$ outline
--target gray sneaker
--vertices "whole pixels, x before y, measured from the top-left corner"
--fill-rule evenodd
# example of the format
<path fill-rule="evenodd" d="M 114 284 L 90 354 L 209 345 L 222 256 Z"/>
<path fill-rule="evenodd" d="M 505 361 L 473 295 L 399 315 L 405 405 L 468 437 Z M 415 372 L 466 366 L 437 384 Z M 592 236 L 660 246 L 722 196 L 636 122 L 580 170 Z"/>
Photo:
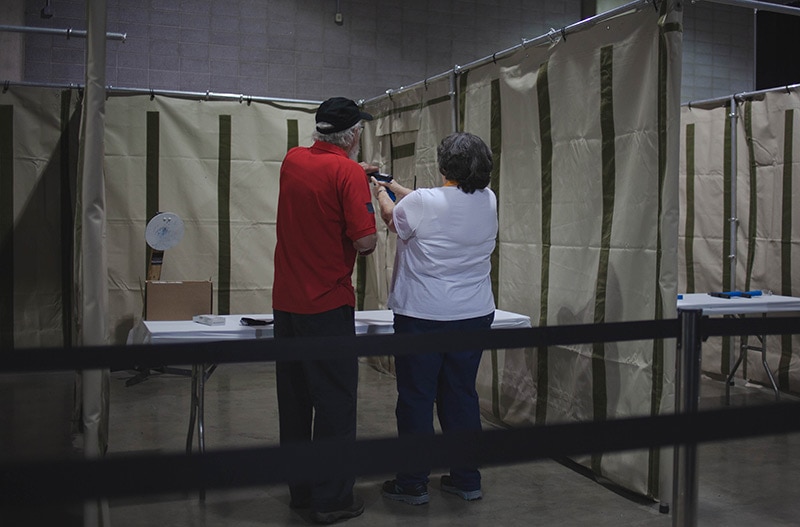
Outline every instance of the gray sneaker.
<path fill-rule="evenodd" d="M 311 519 L 315 522 L 321 524 L 329 524 L 334 523 L 340 520 L 348 519 L 356 517 L 360 515 L 364 512 L 365 507 L 363 499 L 355 495 L 351 506 L 344 509 L 332 511 L 322 512 L 315 511 L 311 512 Z"/>
<path fill-rule="evenodd" d="M 441 490 L 445 492 L 457 495 L 467 501 L 474 501 L 482 498 L 482 493 L 480 489 L 474 490 L 464 490 L 457 487 L 453 484 L 451 476 L 445 475 L 441 477 Z"/>
<path fill-rule="evenodd" d="M 402 502 L 413 505 L 423 505 L 429 503 L 429 496 L 426 485 L 420 484 L 410 488 L 402 487 L 398 485 L 396 480 L 385 481 L 382 487 L 382 495 L 389 499 Z"/>

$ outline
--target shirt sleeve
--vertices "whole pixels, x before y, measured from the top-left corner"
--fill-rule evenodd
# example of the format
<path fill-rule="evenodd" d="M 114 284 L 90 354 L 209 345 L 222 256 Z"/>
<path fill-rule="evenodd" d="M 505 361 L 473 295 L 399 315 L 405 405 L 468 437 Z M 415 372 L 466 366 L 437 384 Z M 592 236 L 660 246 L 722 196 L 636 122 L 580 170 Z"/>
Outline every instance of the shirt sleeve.
<path fill-rule="evenodd" d="M 346 227 L 345 233 L 348 238 L 354 241 L 376 232 L 374 208 L 372 204 L 372 197 L 364 170 L 358 165 L 353 163 L 351 167 L 346 167 L 343 175 L 342 202 Z"/>
<path fill-rule="evenodd" d="M 397 234 L 400 239 L 407 240 L 415 235 L 417 228 L 422 217 L 423 209 L 423 203 L 420 192 L 414 191 L 407 195 L 400 201 L 396 205 L 393 210 L 393 221 Z"/>

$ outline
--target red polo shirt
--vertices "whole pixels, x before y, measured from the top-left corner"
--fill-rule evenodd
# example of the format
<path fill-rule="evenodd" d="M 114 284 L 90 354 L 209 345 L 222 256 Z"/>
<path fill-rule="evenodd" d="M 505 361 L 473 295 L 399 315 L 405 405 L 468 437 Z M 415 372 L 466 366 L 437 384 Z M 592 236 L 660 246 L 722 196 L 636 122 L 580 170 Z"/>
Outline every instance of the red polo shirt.
<path fill-rule="evenodd" d="M 280 170 L 280 189 L 277 214 L 277 240 L 274 261 L 273 309 L 302 314 L 320 313 L 346 305 L 355 306 L 355 297 L 351 279 L 357 251 L 353 246 L 353 241 L 377 232 L 369 185 L 364 170 L 339 147 L 323 142 L 316 142 L 310 147 L 295 147 L 287 153 Z"/>

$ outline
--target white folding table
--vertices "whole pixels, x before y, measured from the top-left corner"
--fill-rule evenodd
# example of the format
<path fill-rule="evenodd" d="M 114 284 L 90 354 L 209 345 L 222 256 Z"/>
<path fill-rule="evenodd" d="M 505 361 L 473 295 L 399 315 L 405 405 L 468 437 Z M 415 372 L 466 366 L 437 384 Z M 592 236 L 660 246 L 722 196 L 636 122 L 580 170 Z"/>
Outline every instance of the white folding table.
<path fill-rule="evenodd" d="M 153 321 L 141 320 L 128 334 L 128 344 L 158 344 L 219 341 L 266 338 L 273 338 L 272 314 L 239 314 L 223 316 L 225 324 L 210 326 L 190 321 Z M 189 427 L 187 435 L 186 448 L 187 454 L 192 453 L 192 444 L 195 422 L 197 423 L 199 452 L 204 452 L 204 392 L 205 382 L 213 372 L 217 365 L 194 364 L 192 368 L 192 390 Z M 393 312 L 389 310 L 369 310 L 355 312 L 355 327 L 357 335 L 370 334 L 393 334 Z M 531 326 L 530 318 L 524 315 L 496 309 L 492 328 L 525 328 Z M 267 321 L 269 325 L 259 326 L 245 326 L 240 324 L 243 317 Z"/>
<path fill-rule="evenodd" d="M 732 296 L 728 298 L 718 297 L 705 293 L 680 294 L 677 303 L 678 309 L 701 309 L 704 315 L 743 317 L 749 314 L 761 314 L 766 317 L 768 313 L 789 312 L 795 312 L 800 311 L 800 298 L 785 296 L 766 294 L 748 297 L 740 296 Z M 726 380 L 726 403 L 730 398 L 730 386 L 737 369 L 741 364 L 748 350 L 760 351 L 762 364 L 771 383 L 776 399 L 780 398 L 779 391 L 766 359 L 766 335 L 756 335 L 760 342 L 760 346 L 748 345 L 748 335 L 742 335 L 740 339 L 740 353 Z"/>

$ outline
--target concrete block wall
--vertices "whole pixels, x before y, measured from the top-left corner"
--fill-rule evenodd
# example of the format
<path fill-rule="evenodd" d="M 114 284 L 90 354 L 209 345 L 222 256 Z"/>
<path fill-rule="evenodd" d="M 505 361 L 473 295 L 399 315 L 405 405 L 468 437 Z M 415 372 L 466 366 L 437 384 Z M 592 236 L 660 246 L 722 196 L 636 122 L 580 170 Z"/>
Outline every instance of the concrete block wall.
<path fill-rule="evenodd" d="M 683 79 L 681 100 L 685 102 L 713 98 L 723 97 L 733 94 L 755 90 L 754 55 L 754 18 L 752 10 L 743 8 L 707 2 L 685 3 L 684 12 L 683 51 L 682 70 Z"/>
<path fill-rule="evenodd" d="M 109 41 L 107 47 L 107 84 L 119 87 L 229 93 L 319 101 L 335 94 L 366 99 L 419 81 L 519 44 L 523 38 L 529 39 L 580 20 L 580 0 L 340 0 L 108 0 L 108 31 L 128 34 L 125 42 Z M 684 5 L 684 57 L 682 101 L 725 96 L 753 89 L 752 11 L 705 2 Z M 49 83 L 84 83 L 84 39 L 29 34 L 25 36 L 21 72 L 23 81 Z M 38 15 L 46 0 L 3 0 L 12 4 L 24 4 L 24 25 L 63 28 L 85 29 L 85 0 L 51 0 L 55 17 L 44 20 Z M 333 20 L 338 4 L 344 21 L 340 26 Z"/>

